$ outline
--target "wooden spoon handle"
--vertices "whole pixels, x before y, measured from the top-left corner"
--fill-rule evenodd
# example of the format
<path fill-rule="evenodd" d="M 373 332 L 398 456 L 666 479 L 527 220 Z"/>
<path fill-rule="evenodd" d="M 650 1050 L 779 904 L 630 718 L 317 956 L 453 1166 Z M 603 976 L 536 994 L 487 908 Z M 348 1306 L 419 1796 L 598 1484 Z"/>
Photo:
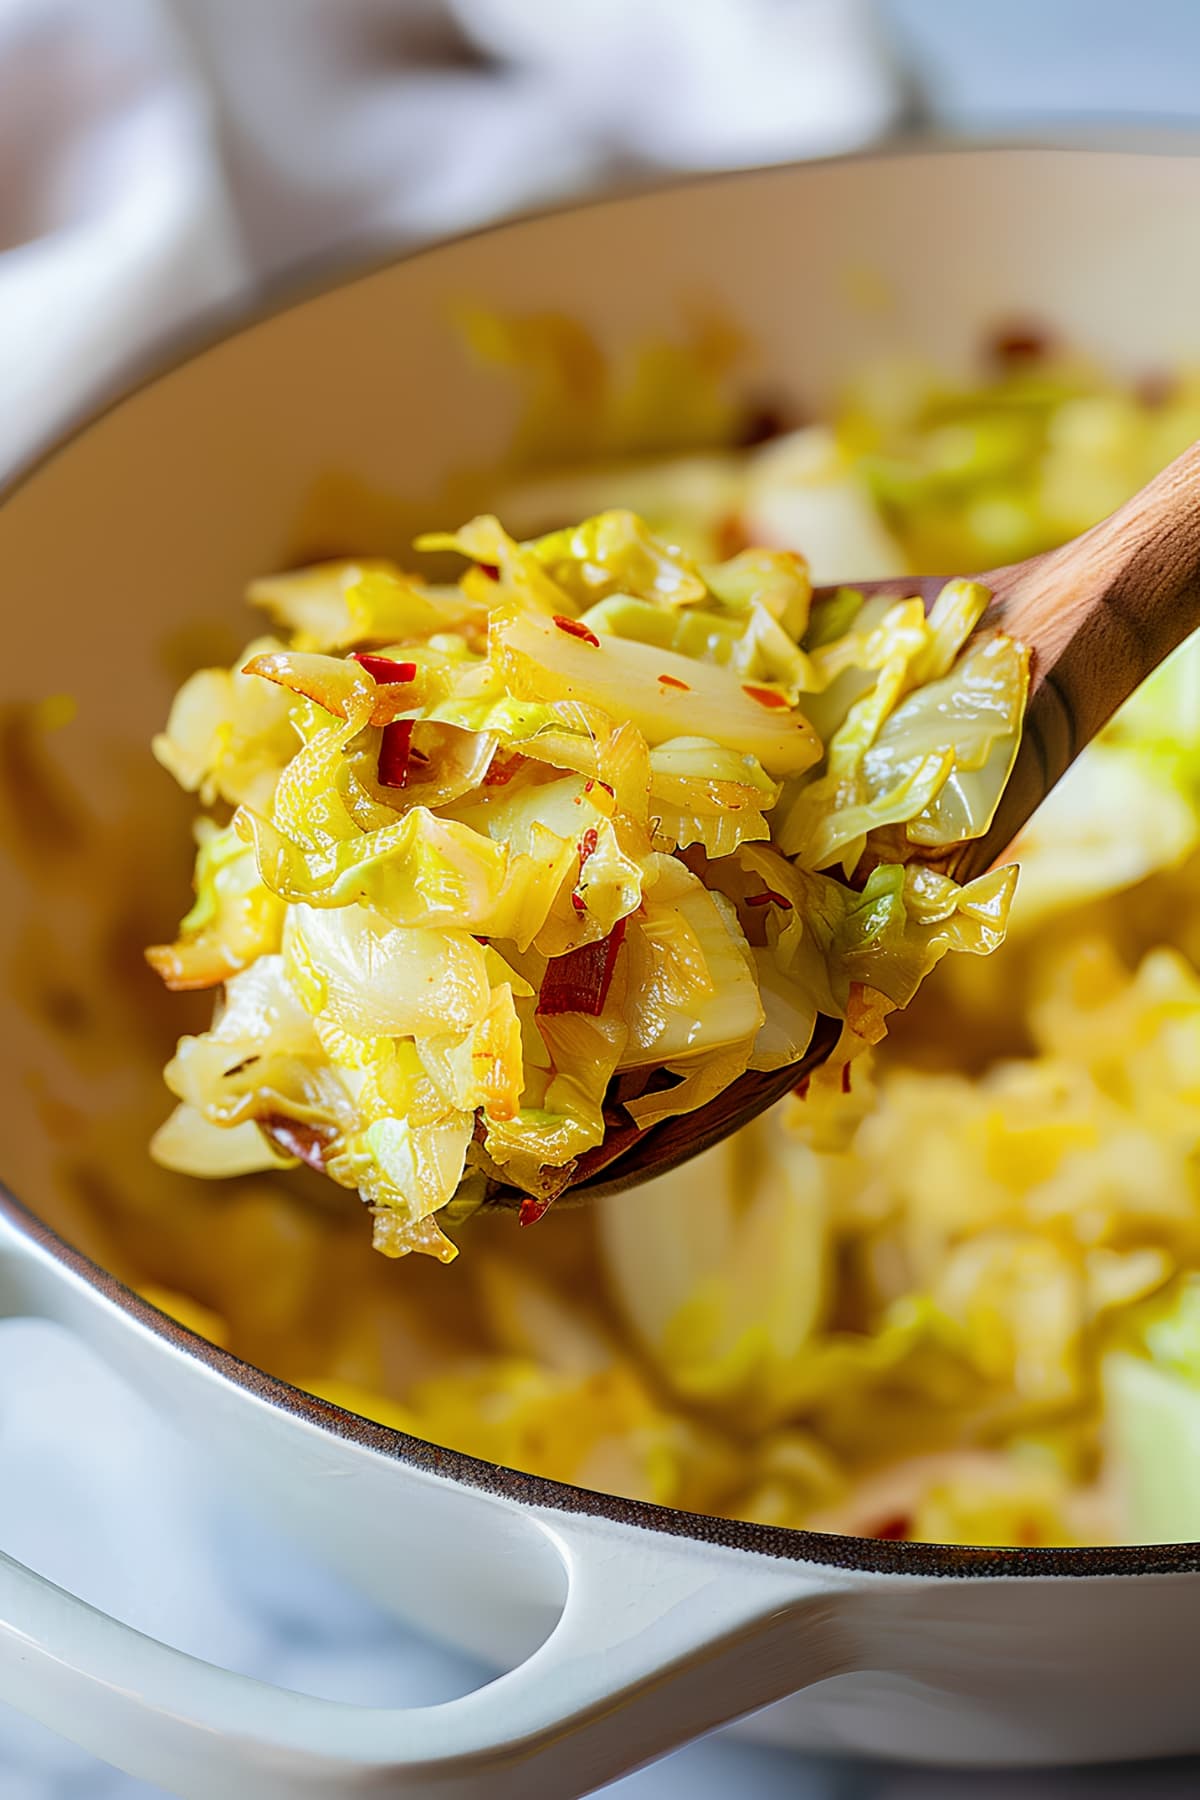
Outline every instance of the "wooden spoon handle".
<path fill-rule="evenodd" d="M 1080 752 L 1139 685 L 1200 623 L 1200 443 L 1192 445 L 1123 508 L 1075 540 L 1030 561 L 981 576 L 996 596 L 983 623 L 995 625 L 1027 644 L 1032 651 L 1029 703 L 1018 759 L 989 833 L 965 848 L 954 872 L 964 879 L 983 871 L 1001 857 L 1023 825 Z"/>

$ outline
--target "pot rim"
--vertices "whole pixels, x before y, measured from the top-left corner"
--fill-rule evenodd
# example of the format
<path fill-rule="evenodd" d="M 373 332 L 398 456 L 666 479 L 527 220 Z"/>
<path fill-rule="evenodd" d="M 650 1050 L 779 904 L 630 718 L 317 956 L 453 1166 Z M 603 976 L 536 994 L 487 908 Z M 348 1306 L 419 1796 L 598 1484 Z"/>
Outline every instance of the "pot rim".
<path fill-rule="evenodd" d="M 1136 1576 L 1200 1572 L 1200 1542 L 1094 1547 L 987 1548 L 885 1540 L 751 1523 L 610 1495 L 485 1461 L 358 1415 L 287 1383 L 219 1347 L 150 1303 L 56 1234 L 0 1180 L 0 1216 L 114 1306 L 182 1352 L 261 1400 L 343 1439 L 414 1468 L 523 1506 L 594 1517 L 668 1536 L 779 1559 L 869 1573 L 931 1578 Z M 368 280 L 395 266 L 470 240 L 582 210 L 640 204 L 683 190 L 747 180 L 793 179 L 801 170 L 818 177 L 827 167 L 950 157 L 990 160 L 999 157 L 1140 161 L 1186 155 L 1177 141 L 1146 146 L 1003 139 L 965 144 L 920 141 L 821 158 L 659 179 L 520 213 L 411 248 L 372 242 L 317 258 L 261 285 L 251 296 L 209 309 L 189 325 L 157 340 L 147 356 L 135 358 L 0 481 L 1 508 L 79 438 L 139 393 L 222 344 L 341 287 Z"/>
<path fill-rule="evenodd" d="M 298 1388 L 223 1349 L 158 1308 L 64 1240 L 0 1183 L 0 1216 L 111 1304 L 172 1346 L 256 1398 L 347 1441 L 408 1466 L 522 1506 L 598 1518 L 668 1536 L 775 1558 L 865 1573 L 940 1578 L 1163 1575 L 1200 1572 L 1200 1543 L 1089 1547 L 989 1548 L 885 1540 L 751 1523 L 608 1494 L 493 1463 L 369 1419 Z"/>

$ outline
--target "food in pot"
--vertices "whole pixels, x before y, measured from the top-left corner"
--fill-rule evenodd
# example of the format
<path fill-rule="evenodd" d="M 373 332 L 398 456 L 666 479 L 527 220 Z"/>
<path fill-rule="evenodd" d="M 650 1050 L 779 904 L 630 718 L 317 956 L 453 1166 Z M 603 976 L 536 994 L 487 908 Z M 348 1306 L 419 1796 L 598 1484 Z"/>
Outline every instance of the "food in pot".
<path fill-rule="evenodd" d="M 1086 752 L 1017 846 L 1022 870 L 1005 948 L 994 958 L 948 958 L 880 1046 L 852 1063 L 850 1094 L 832 1074 L 695 1165 L 595 1209 L 555 1210 L 538 1231 L 516 1235 L 508 1218 L 480 1216 L 453 1282 L 414 1263 L 399 1282 L 349 1258 L 337 1222 L 286 1210 L 273 1176 L 239 1190 L 210 1238 L 181 1245 L 171 1309 L 302 1386 L 438 1443 L 588 1487 L 766 1523 L 971 1544 L 1096 1543 L 1195 1538 L 1200 1524 L 1200 649 L 1194 642 L 1162 670 Z M 865 378 L 834 419 L 757 448 L 528 480 L 500 498 L 522 534 L 607 507 L 631 507 L 702 563 L 741 540 L 808 546 L 813 580 L 996 566 L 1068 538 L 1111 510 L 1200 434 L 1200 380 L 1121 381 L 1025 342 L 987 380 L 964 386 L 905 366 Z"/>

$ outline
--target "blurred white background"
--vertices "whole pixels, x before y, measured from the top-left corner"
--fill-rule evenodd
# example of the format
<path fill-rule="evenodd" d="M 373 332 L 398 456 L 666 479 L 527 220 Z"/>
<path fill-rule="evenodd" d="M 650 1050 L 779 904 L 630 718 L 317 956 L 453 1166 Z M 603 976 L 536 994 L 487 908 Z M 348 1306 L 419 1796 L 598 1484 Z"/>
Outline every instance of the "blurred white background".
<path fill-rule="evenodd" d="M 382 240 L 409 243 L 577 192 L 679 170 L 715 168 L 845 151 L 907 132 L 1099 136 L 1200 126 L 1200 5 L 1179 0 L 862 0 L 0 0 L 0 476 L 34 451 L 70 416 L 185 325 L 317 260 Z M 211 1491 L 199 1460 L 105 1371 L 47 1327 L 0 1325 L 0 1545 L 89 1599 L 186 1649 L 299 1688 L 376 1705 L 444 1699 L 479 1679 L 479 1671 L 414 1640 L 285 1545 L 267 1542 L 237 1497 Z M 1200 1767 L 975 1778 L 797 1763 L 717 1740 L 618 1786 L 630 1798 L 726 1796 L 896 1800 L 1053 1800 L 1196 1794 Z M 127 1800 L 150 1792 L 0 1709 L 0 1800 Z"/>

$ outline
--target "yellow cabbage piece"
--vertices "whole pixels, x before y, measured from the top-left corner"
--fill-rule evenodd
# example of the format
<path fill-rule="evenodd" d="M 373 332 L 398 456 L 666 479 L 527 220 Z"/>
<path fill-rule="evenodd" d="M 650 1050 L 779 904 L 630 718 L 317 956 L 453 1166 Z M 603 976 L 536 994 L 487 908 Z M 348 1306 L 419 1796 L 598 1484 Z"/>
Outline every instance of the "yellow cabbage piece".
<path fill-rule="evenodd" d="M 149 948 L 146 959 L 171 989 L 214 987 L 261 956 L 279 950 L 285 914 L 284 904 L 261 883 L 253 851 L 232 827 L 218 828 L 210 818 L 197 821 L 198 854 L 196 863 L 194 904 L 181 923 L 175 943 Z"/>
<path fill-rule="evenodd" d="M 327 909 L 296 904 L 288 909 L 286 955 L 302 967 L 313 985 L 316 1010 L 358 1038 L 409 1036 L 465 1030 L 478 1023 L 488 1009 L 491 992 L 484 950 L 467 931 L 397 926 L 360 904 Z"/>
<path fill-rule="evenodd" d="M 182 1038 L 164 1076 L 173 1093 L 215 1126 L 238 1126 L 248 1120 L 269 1121 L 278 1116 L 334 1135 L 354 1119 L 352 1099 L 337 1070 L 327 1062 L 307 1011 L 286 976 L 282 955 L 265 955 L 226 982 L 224 1004 L 210 1032 Z"/>
<path fill-rule="evenodd" d="M 234 669 L 200 669 L 183 684 L 173 703 L 165 731 L 153 739 L 153 754 L 187 792 L 196 792 L 206 807 L 219 800 L 234 804 L 268 805 L 279 775 L 298 747 L 289 698 L 242 672 L 242 664 L 257 655 L 267 655 L 279 648 L 273 639 L 253 642 Z"/>
<path fill-rule="evenodd" d="M 543 537 L 531 545 L 532 553 L 556 583 L 581 609 L 613 593 L 655 601 L 660 606 L 679 607 L 708 598 L 709 587 L 687 557 L 680 551 L 657 540 L 638 517 L 627 510 L 612 510 Z"/>
<path fill-rule="evenodd" d="M 747 690 L 732 671 L 630 639 L 607 638 L 594 645 L 529 612 L 499 620 L 492 633 L 508 680 L 523 699 L 582 701 L 633 723 L 653 746 L 694 730 L 756 758 L 768 773 L 795 774 L 811 766 L 820 756 L 820 744 L 804 716 L 793 710 L 783 694 L 763 686 L 764 699 Z"/>
<path fill-rule="evenodd" d="M 763 1018 L 748 950 L 734 911 L 676 859 L 659 855 L 652 860 L 652 880 L 641 912 L 626 933 L 628 1037 L 621 1066 L 673 1067 L 690 1056 L 740 1044 L 754 1037 Z"/>
<path fill-rule="evenodd" d="M 401 644 L 440 632 L 459 629 L 475 615 L 455 589 L 446 594 L 425 588 L 384 559 L 367 559 L 359 561 L 332 561 L 251 582 L 247 598 L 268 614 L 274 626 L 288 631 L 298 651 L 336 651 L 359 645 Z"/>

